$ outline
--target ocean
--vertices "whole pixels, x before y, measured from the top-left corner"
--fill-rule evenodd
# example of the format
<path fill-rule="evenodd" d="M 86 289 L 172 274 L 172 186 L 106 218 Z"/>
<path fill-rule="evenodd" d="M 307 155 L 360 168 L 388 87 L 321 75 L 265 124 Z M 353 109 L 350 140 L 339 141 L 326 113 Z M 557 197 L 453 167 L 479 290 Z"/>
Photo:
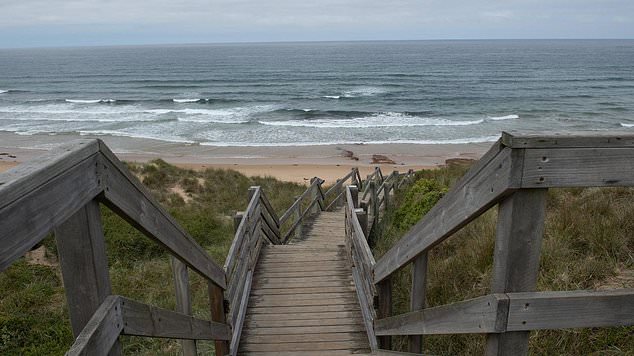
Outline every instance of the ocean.
<path fill-rule="evenodd" d="M 413 41 L 228 44 L 25 49 L 0 49 L 0 130 L 21 135 L 49 134 L 114 135 L 216 146 L 275 146 L 354 143 L 462 143 L 494 141 L 503 130 L 611 130 L 630 132 L 634 130 L 634 40 L 494 40 L 490 41 Z"/>

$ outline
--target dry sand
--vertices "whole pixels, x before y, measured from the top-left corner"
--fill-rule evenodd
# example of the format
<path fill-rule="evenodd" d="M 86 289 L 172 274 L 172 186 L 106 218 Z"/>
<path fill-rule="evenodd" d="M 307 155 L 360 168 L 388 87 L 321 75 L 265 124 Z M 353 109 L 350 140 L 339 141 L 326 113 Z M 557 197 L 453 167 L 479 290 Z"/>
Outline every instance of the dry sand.
<path fill-rule="evenodd" d="M 143 162 L 159 158 L 178 166 L 195 169 L 216 168 L 230 168 L 251 176 L 260 175 L 270 175 L 282 180 L 298 182 L 306 182 L 315 175 L 330 181 L 342 176 L 353 167 L 359 167 L 362 175 L 368 174 L 375 166 L 379 166 L 385 172 L 435 167 L 444 164 L 445 160 L 454 158 L 478 159 L 493 143 L 438 145 L 399 144 L 357 144 L 310 146 L 252 147 L 227 147 L 207 146 L 178 143 L 170 143 L 156 140 L 119 137 L 100 136 L 119 158 L 126 161 Z M 76 139 L 86 139 L 91 137 L 74 135 L 43 135 L 23 136 L 7 133 L 0 133 L 0 171 L 5 170 L 17 164 L 43 154 L 53 148 Z"/>

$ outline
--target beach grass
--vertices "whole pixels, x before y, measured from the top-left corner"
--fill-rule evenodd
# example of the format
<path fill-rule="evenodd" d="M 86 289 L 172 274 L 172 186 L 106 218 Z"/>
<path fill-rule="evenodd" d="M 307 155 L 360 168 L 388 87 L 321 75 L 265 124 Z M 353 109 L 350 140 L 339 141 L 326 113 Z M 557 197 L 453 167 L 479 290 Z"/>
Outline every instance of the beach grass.
<path fill-rule="evenodd" d="M 556 291 L 588 289 L 634 288 L 634 188 L 577 188 L 572 189 L 551 189 L 548 196 L 546 226 L 542 249 L 537 289 L 541 291 Z M 450 303 L 487 294 L 491 283 L 497 209 L 493 208 L 431 250 L 429 254 L 427 300 L 428 307 Z M 468 168 L 463 166 L 450 166 L 444 168 L 419 172 L 415 183 L 395 197 L 395 208 L 388 213 L 384 224 L 374 238 L 373 251 L 378 260 L 442 195 Z M 634 327 L 615 327 L 533 331 L 530 338 L 530 353 L 537 355 L 615 355 L 634 354 Z M 425 336 L 423 345 L 431 355 L 484 354 L 485 337 L 480 335 Z M 394 279 L 394 314 L 408 312 L 411 283 L 411 267 L 398 272 Z M 405 337 L 397 337 L 395 341 L 397 348 L 404 351 L 407 346 Z"/>

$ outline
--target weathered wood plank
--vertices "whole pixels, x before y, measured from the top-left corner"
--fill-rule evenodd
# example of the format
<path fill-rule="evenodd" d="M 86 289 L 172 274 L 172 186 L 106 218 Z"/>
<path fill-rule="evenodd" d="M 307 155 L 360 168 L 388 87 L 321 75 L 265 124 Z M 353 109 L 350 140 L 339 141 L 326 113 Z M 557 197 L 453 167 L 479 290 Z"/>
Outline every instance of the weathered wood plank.
<path fill-rule="evenodd" d="M 172 256 L 171 261 L 173 271 L 176 300 L 176 310 L 182 314 L 191 315 L 192 311 L 188 272 L 187 270 L 187 266 Z M 196 355 L 196 344 L 195 340 L 181 340 L 180 343 L 182 348 L 183 356 L 189 356 Z"/>
<path fill-rule="evenodd" d="M 304 294 L 308 293 L 310 294 L 318 292 L 354 292 L 355 290 L 353 285 L 346 286 L 328 287 L 317 287 L 313 286 L 309 287 L 283 288 L 278 288 L 262 289 L 252 290 L 251 295 L 270 295 L 293 294 Z"/>
<path fill-rule="evenodd" d="M 120 304 L 122 312 L 123 324 L 122 334 L 131 335 L 164 338 L 208 340 L 229 340 L 231 336 L 231 332 L 229 326 L 222 323 L 198 319 L 192 316 L 144 304 L 124 297 L 119 297 L 121 301 Z"/>
<path fill-rule="evenodd" d="M 619 289 L 621 290 L 599 291 L 540 292 L 509 293 L 509 306 L 507 330 L 512 331 L 547 329 L 623 326 L 634 325 L 634 289 Z"/>
<path fill-rule="evenodd" d="M 93 199 L 65 222 L 55 229 L 55 235 L 69 311 L 73 333 L 77 338 L 97 310 L 111 293 L 111 289 L 105 243 L 101 221 L 99 203 Z M 115 340 L 115 354 L 120 354 L 120 347 Z"/>
<path fill-rule="evenodd" d="M 72 356 L 80 355 L 93 356 L 104 356 L 108 355 L 112 347 L 117 341 L 120 334 L 124 326 L 119 296 L 108 296 L 90 319 L 69 350 L 65 355 Z"/>
<path fill-rule="evenodd" d="M 365 329 L 363 325 L 334 325 L 330 326 L 311 326 L 289 327 L 260 328 L 246 329 L 243 331 L 251 336 L 256 335 L 302 335 L 324 333 L 334 333 L 357 332 L 365 332 Z"/>
<path fill-rule="evenodd" d="M 596 186 L 600 187 L 623 186 L 634 186 L 634 147 L 629 148 L 596 148 L 532 149 L 526 150 L 525 159 L 523 170 L 522 187 L 527 188 L 570 187 L 581 187 Z"/>
<path fill-rule="evenodd" d="M 24 193 L 17 199 L 11 192 L 4 195 L 13 200 L 12 204 L 4 205 L 0 210 L 0 271 L 5 269 L 18 258 L 22 256 L 40 241 L 56 226 L 64 222 L 102 191 L 97 172 L 97 153 L 69 167 L 65 171 L 53 176 L 49 175 L 47 170 L 42 171 L 48 180 L 44 182 L 44 177 L 35 177 L 36 182 L 40 180 L 42 184 L 34 185 L 22 178 L 18 178 L 6 185 L 2 186 L 1 191 L 15 189 Z"/>
<path fill-rule="evenodd" d="M 499 204 L 498 219 L 494 257 L 493 278 L 491 289 L 492 293 L 501 293 L 533 291 L 536 285 L 538 275 L 540 251 L 543 234 L 547 195 L 547 189 L 535 189 L 529 190 L 523 189 L 514 193 Z M 517 355 L 527 355 L 529 332 L 510 332 L 501 334 L 491 334 L 487 336 L 487 355 L 507 355 L 510 351 Z"/>
<path fill-rule="evenodd" d="M 439 243 L 484 212 L 520 185 L 520 170 L 523 152 L 513 152 L 508 147 L 501 151 L 467 182 L 463 182 L 461 186 L 453 189 L 448 193 L 411 229 L 377 262 L 375 269 L 375 283 L 379 282 L 412 260 L 421 253 Z"/>
<path fill-rule="evenodd" d="M 335 318 L 325 318 L 320 314 L 318 315 L 314 315 L 312 319 L 284 319 L 264 320 L 258 320 L 252 318 L 245 322 L 245 326 L 249 328 L 264 328 L 287 327 L 318 326 L 352 325 L 358 325 L 364 322 L 362 318 L 343 317 Z"/>
<path fill-rule="evenodd" d="M 378 305 L 377 312 L 377 318 L 383 319 L 391 316 L 392 312 L 392 282 L 391 278 L 387 278 L 380 282 L 377 286 Z M 384 334 L 378 333 L 375 325 L 375 332 L 378 337 L 378 344 L 380 348 L 387 349 L 391 349 L 391 338 L 388 334 Z"/>
<path fill-rule="evenodd" d="M 221 288 L 216 284 L 209 281 L 208 284 L 208 291 L 210 307 L 210 313 L 212 321 L 221 325 L 226 326 L 226 317 L 225 302 L 222 288 Z M 215 338 L 215 349 L 216 355 L 225 355 L 230 352 L 229 342 L 223 340 L 231 340 L 232 336 L 230 328 L 227 337 L 219 338 Z"/>
<path fill-rule="evenodd" d="M 374 321 L 376 317 L 373 306 L 373 297 L 371 300 L 369 297 L 360 286 L 362 282 L 357 269 L 353 266 L 353 277 L 355 282 L 357 293 L 358 300 L 361 311 L 363 317 L 363 321 L 365 328 L 367 338 L 371 350 L 376 350 L 378 347 L 378 342 L 375 333 L 374 325 Z"/>
<path fill-rule="evenodd" d="M 105 145 L 101 145 L 100 149 L 104 157 L 103 164 L 104 169 L 105 191 L 104 202 L 136 228 L 147 236 L 155 240 L 183 262 L 206 278 L 212 281 L 222 288 L 226 288 L 226 279 L 224 270 L 214 262 L 202 247 L 198 245 L 195 241 L 164 209 L 151 195 L 148 191 L 125 167 Z"/>
<path fill-rule="evenodd" d="M 410 311 L 417 311 L 425 308 L 427 280 L 427 271 L 428 253 L 423 251 L 414 261 L 412 265 L 412 283 L 410 295 Z M 423 340 L 421 335 L 414 335 L 409 337 L 408 351 L 414 353 L 419 353 L 423 352 Z"/>
<path fill-rule="evenodd" d="M 18 199 L 44 185 L 55 178 L 62 175 L 66 172 L 82 162 L 98 153 L 99 147 L 99 141 L 94 139 L 81 139 L 73 141 L 32 160 L 22 163 L 6 172 L 0 173 L 0 209 L 4 208 Z"/>
<path fill-rule="evenodd" d="M 237 317 L 233 323 L 233 333 L 229 347 L 229 351 L 231 355 L 236 355 L 238 351 L 241 338 L 244 327 L 244 323 L 246 315 L 248 304 L 248 300 L 251 288 L 252 282 L 252 273 L 251 269 L 248 273 L 247 278 L 245 282 L 245 286 L 240 305 L 237 311 Z"/>
<path fill-rule="evenodd" d="M 501 141 L 505 146 L 513 148 L 585 148 L 590 147 L 597 148 L 630 147 L 634 147 L 634 133 L 619 131 L 580 131 L 576 132 L 572 131 L 562 132 L 531 132 L 510 131 L 502 133 Z"/>
<path fill-rule="evenodd" d="M 269 314 L 292 313 L 310 313 L 333 312 L 343 312 L 353 310 L 358 310 L 358 306 L 352 305 L 332 305 L 310 306 L 291 306 L 269 307 L 251 307 L 249 311 L 250 314 Z"/>
<path fill-rule="evenodd" d="M 304 351 L 327 350 L 352 350 L 356 349 L 361 350 L 366 350 L 367 345 L 366 345 L 361 341 L 338 341 L 336 342 L 311 342 L 297 343 L 275 344 L 252 344 L 246 343 L 241 345 L 240 352 L 269 351 L 273 351 L 277 352 L 284 351 L 295 351 L 293 352 Z"/>
<path fill-rule="evenodd" d="M 375 331 L 377 335 L 422 335 L 445 334 L 478 333 L 494 333 L 504 331 L 506 326 L 505 312 L 508 307 L 508 298 L 503 294 L 493 294 L 485 296 L 441 306 L 428 308 L 378 320 L 375 323 Z"/>
<path fill-rule="evenodd" d="M 297 334 L 281 335 L 276 335 L 272 337 L 269 335 L 246 335 L 246 344 L 279 344 L 286 343 L 309 342 L 324 342 L 347 341 L 364 341 L 367 336 L 362 332 L 340 332 L 336 333 Z"/>

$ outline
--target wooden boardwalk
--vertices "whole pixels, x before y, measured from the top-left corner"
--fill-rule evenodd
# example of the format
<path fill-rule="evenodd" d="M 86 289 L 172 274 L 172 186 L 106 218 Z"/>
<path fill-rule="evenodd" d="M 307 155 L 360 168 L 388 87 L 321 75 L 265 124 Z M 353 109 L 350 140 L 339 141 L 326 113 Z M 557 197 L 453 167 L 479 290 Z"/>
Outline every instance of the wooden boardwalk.
<path fill-rule="evenodd" d="M 345 251 L 345 212 L 341 209 L 333 212 L 322 212 L 304 227 L 302 238 L 285 245 L 269 245 L 263 248 L 255 273 L 240 345 L 240 354 L 271 355 L 297 354 L 324 355 L 337 355 L 369 353 L 370 349 L 352 277 L 351 269 Z"/>

